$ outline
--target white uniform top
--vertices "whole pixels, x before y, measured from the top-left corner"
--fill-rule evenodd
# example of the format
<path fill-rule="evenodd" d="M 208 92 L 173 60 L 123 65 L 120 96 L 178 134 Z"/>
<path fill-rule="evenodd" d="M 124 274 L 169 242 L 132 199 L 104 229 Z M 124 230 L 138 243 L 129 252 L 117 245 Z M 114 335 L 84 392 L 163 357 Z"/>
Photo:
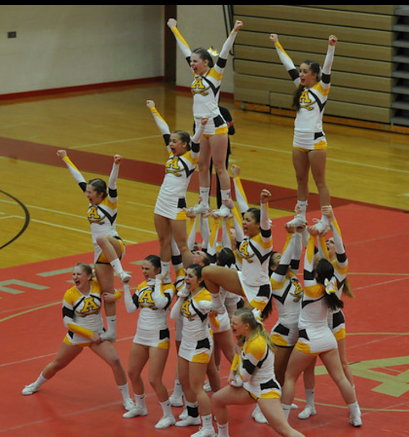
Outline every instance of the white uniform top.
<path fill-rule="evenodd" d="M 62 304 L 62 312 L 64 325 L 69 331 L 67 335 L 71 343 L 76 344 L 84 344 L 89 343 L 94 333 L 103 333 L 103 320 L 100 313 L 102 298 L 100 284 L 96 281 L 92 281 L 90 285 L 90 292 L 86 295 L 82 293 L 74 286 L 65 292 Z"/>
<path fill-rule="evenodd" d="M 208 315 L 209 309 L 201 306 L 200 301 L 211 301 L 211 297 L 210 293 L 207 289 L 203 288 L 192 297 L 190 294 L 187 298 L 179 297 L 176 303 L 172 308 L 171 313 L 171 318 L 175 320 L 183 319 L 182 337 L 185 342 L 194 345 L 204 339 L 210 338 L 209 324 Z"/>
<path fill-rule="evenodd" d="M 270 280 L 268 272 L 268 265 L 273 245 L 273 239 L 268 216 L 267 203 L 261 203 L 260 208 L 261 212 L 260 221 L 261 232 L 255 236 L 251 238 L 244 236 L 241 226 L 238 226 L 237 215 L 233 215 L 235 223 L 236 235 L 236 240 L 238 243 L 238 252 L 243 262 L 241 270 L 243 281 L 251 286 L 259 286 L 265 284 L 269 284 Z"/>
<path fill-rule="evenodd" d="M 304 265 L 304 292 L 299 321 L 299 339 L 296 348 L 310 354 L 316 354 L 337 348 L 337 342 L 328 325 L 327 317 L 328 313 L 328 306 L 325 299 L 325 285 L 316 282 L 313 266 L 315 247 L 315 237 L 310 236 L 306 251 Z"/>
<path fill-rule="evenodd" d="M 203 76 L 195 75 L 193 82 L 191 86 L 191 91 L 193 95 L 193 113 L 195 119 L 199 119 L 203 116 L 208 117 L 209 119 L 221 116 L 219 108 L 220 87 L 227 59 L 230 51 L 233 46 L 237 33 L 233 30 L 225 42 L 215 65 Z M 171 29 L 174 34 L 179 47 L 190 65 L 191 49 L 180 33 L 178 29 L 175 27 Z"/>
<path fill-rule="evenodd" d="M 304 272 L 304 292 L 301 311 L 299 321 L 299 326 L 300 330 L 309 328 L 316 330 L 328 328 L 327 318 L 328 306 L 324 300 L 325 294 L 325 289 L 324 285 L 317 283 L 313 274 L 313 265 L 315 245 L 314 247 L 315 237 L 310 236 L 305 255 Z"/>
<path fill-rule="evenodd" d="M 119 237 L 116 229 L 117 211 L 118 199 L 116 185 L 119 169 L 119 165 L 114 163 L 110 175 L 108 185 L 108 194 L 99 205 L 94 205 L 90 204 L 88 209 L 87 216 L 91 229 L 93 243 L 96 244 L 97 236 L 108 235 Z M 73 177 L 79 185 L 83 192 L 86 192 L 87 183 L 80 172 L 67 156 L 63 158 L 63 159 Z"/>
<path fill-rule="evenodd" d="M 274 366 L 274 354 L 270 349 L 263 337 L 260 335 L 255 338 L 246 340 L 241 350 L 237 368 L 238 373 L 243 382 L 243 387 L 252 394 L 254 398 L 267 397 L 271 397 L 268 392 L 275 391 L 279 396 L 281 393 L 281 388 L 275 377 Z"/>
<path fill-rule="evenodd" d="M 260 208 L 261 212 L 260 217 L 260 233 L 251 238 L 244 236 L 243 230 L 241 226 L 241 219 L 235 207 L 232 209 L 236 233 L 236 239 L 238 246 L 238 254 L 242 261 L 241 269 L 237 272 L 244 293 L 248 302 L 254 307 L 262 311 L 270 301 L 271 297 L 271 285 L 268 271 L 269 269 L 269 260 L 273 245 L 273 241 L 268 214 L 267 203 L 261 203 Z"/>
<path fill-rule="evenodd" d="M 162 134 L 169 156 L 165 164 L 165 176 L 160 189 L 159 198 L 167 199 L 171 198 L 176 199 L 181 198 L 185 198 L 187 189 L 192 175 L 197 166 L 200 152 L 200 139 L 203 129 L 199 129 L 191 139 L 192 145 L 191 150 L 180 156 L 174 156 L 169 147 L 170 130 L 168 125 L 154 106 L 150 110 L 155 122 Z"/>
<path fill-rule="evenodd" d="M 153 279 L 149 281 L 144 281 L 139 284 L 133 296 L 128 292 L 129 288 L 125 288 L 125 304 L 127 312 L 131 313 L 140 308 L 137 325 L 137 329 L 141 328 L 145 330 L 158 331 L 168 327 L 168 322 L 167 318 L 170 307 L 175 291 L 173 284 L 162 284 L 160 279 Z"/>
<path fill-rule="evenodd" d="M 314 143 L 321 137 L 315 138 L 314 135 L 321 135 L 325 138 L 323 130 L 322 120 L 326 103 L 330 89 L 330 74 L 335 50 L 335 46 L 329 46 L 322 71 L 322 78 L 311 88 L 305 88 L 300 97 L 300 108 L 297 112 L 295 121 L 294 138 L 294 147 L 309 149 L 314 149 Z M 300 85 L 300 81 L 299 74 L 294 65 L 291 59 L 284 50 L 280 43 L 276 42 L 275 47 L 281 61 L 287 70 L 297 89 Z"/>
<path fill-rule="evenodd" d="M 272 292 L 278 312 L 278 322 L 287 327 L 297 326 L 300 312 L 303 293 L 303 288 L 297 278 L 296 273 L 297 272 L 302 248 L 301 234 L 299 232 L 292 234 L 288 232 L 286 244 L 283 250 L 280 262 L 276 269 L 271 276 Z M 288 269 L 293 262 L 297 262 L 297 269 Z"/>

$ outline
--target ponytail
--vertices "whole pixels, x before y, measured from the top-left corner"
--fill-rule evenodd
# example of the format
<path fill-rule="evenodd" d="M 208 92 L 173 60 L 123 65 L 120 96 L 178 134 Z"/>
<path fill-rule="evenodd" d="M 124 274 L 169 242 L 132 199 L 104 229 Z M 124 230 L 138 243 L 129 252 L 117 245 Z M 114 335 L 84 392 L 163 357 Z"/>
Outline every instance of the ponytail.
<path fill-rule="evenodd" d="M 336 279 L 334 275 L 334 268 L 332 264 L 326 259 L 322 258 L 318 262 L 315 270 L 317 274 L 317 282 L 321 284 L 325 287 L 324 299 L 328 307 L 333 311 L 343 308 L 344 304 L 342 300 L 339 299 L 336 293 L 337 289 L 337 285 Z"/>

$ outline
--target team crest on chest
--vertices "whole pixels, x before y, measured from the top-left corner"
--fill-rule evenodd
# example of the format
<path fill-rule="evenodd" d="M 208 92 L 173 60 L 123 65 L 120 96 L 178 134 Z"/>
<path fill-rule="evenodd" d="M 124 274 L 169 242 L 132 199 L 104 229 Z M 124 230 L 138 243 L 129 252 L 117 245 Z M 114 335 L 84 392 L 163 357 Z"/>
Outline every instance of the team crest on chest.
<path fill-rule="evenodd" d="M 177 177 L 181 177 L 182 175 L 183 169 L 180 168 L 179 163 L 179 158 L 176 156 L 168 160 L 165 165 L 165 172 L 166 174 L 170 173 Z"/>
<path fill-rule="evenodd" d="M 309 111 L 313 110 L 314 109 L 314 105 L 316 102 L 315 100 L 311 100 L 309 91 L 308 90 L 304 90 L 301 95 L 300 98 L 300 107 L 308 110 Z"/>
<path fill-rule="evenodd" d="M 191 90 L 192 94 L 201 94 L 205 96 L 208 95 L 209 91 L 208 93 L 209 88 L 204 82 L 202 77 L 198 76 L 197 76 L 191 86 Z"/>

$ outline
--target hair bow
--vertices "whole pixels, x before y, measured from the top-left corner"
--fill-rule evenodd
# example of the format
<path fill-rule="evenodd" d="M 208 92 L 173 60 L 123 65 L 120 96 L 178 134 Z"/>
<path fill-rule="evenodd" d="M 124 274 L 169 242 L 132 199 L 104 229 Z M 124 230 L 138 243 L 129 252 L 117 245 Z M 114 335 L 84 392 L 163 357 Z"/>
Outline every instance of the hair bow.
<path fill-rule="evenodd" d="M 261 313 L 262 312 L 258 309 L 254 308 L 252 311 L 252 313 L 257 323 L 258 323 L 262 325 L 263 323 Z"/>
<path fill-rule="evenodd" d="M 336 291 L 335 278 L 333 277 L 332 276 L 331 280 L 325 279 L 324 283 L 325 287 L 325 290 L 327 294 L 335 293 L 337 290 Z"/>
<path fill-rule="evenodd" d="M 214 49 L 212 45 L 208 50 L 209 54 L 213 56 L 217 56 L 220 54 L 217 52 L 218 51 Z"/>

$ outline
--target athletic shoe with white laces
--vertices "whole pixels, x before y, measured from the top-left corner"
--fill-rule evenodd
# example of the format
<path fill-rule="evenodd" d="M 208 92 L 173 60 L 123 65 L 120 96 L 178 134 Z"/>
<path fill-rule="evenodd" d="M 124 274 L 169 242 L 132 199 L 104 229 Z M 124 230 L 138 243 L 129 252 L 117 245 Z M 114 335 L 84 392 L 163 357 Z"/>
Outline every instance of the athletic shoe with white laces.
<path fill-rule="evenodd" d="M 321 220 L 314 219 L 313 221 L 316 221 L 316 224 L 309 227 L 309 231 L 310 231 L 312 235 L 317 235 L 322 236 L 329 232 L 330 230 L 330 226 L 325 223 Z"/>
<path fill-rule="evenodd" d="M 100 338 L 105 341 L 109 341 L 113 343 L 116 341 L 116 333 L 114 332 L 105 331 L 100 334 Z"/>
<path fill-rule="evenodd" d="M 171 406 L 176 407 L 182 407 L 183 405 L 183 396 L 177 396 L 174 394 L 173 394 L 169 397 L 169 401 L 171 405 Z"/>
<path fill-rule="evenodd" d="M 132 399 L 130 398 L 128 398 L 124 400 L 123 405 L 126 411 L 130 411 L 136 407 Z"/>
<path fill-rule="evenodd" d="M 217 435 L 212 427 L 211 429 L 200 428 L 199 431 L 191 435 L 190 437 L 217 437 Z"/>
<path fill-rule="evenodd" d="M 176 421 L 175 417 L 172 415 L 168 416 L 163 416 L 158 422 L 155 426 L 156 429 L 164 429 L 169 427 L 173 425 L 175 425 Z"/>
<path fill-rule="evenodd" d="M 358 415 L 354 417 L 352 416 L 350 416 L 350 424 L 355 427 L 359 427 L 362 426 L 362 422 L 361 415 Z"/>
<path fill-rule="evenodd" d="M 296 214 L 293 219 L 286 223 L 286 227 L 287 229 L 292 228 L 298 229 L 306 225 L 307 222 L 303 216 Z"/>
<path fill-rule="evenodd" d="M 306 405 L 306 406 L 303 411 L 302 411 L 298 414 L 298 418 L 303 420 L 307 419 L 311 416 L 316 415 L 316 409 L 313 407 L 309 405 Z"/>
<path fill-rule="evenodd" d="M 139 416 L 146 416 L 148 413 L 146 408 L 139 407 L 135 407 L 129 411 L 128 412 L 123 414 L 123 417 L 126 418 L 131 418 Z"/>
<path fill-rule="evenodd" d="M 204 301 L 199 301 L 199 304 L 203 310 L 209 311 L 215 311 L 219 314 L 224 314 L 226 311 L 226 309 L 224 305 L 223 304 L 219 307 L 217 307 L 213 301 L 206 301 L 202 300 Z"/>
<path fill-rule="evenodd" d="M 39 391 L 39 387 L 38 389 L 35 385 L 35 383 L 32 383 L 28 385 L 22 390 L 22 394 L 25 395 L 31 395 Z"/>
<path fill-rule="evenodd" d="M 128 283 L 132 277 L 131 275 L 124 271 L 122 271 L 119 276 L 120 276 L 120 281 L 123 283 Z"/>
<path fill-rule="evenodd" d="M 181 420 L 176 422 L 176 426 L 181 427 L 191 426 L 196 425 L 196 426 L 201 424 L 201 420 L 200 416 L 194 417 L 187 415 L 187 417 Z"/>
<path fill-rule="evenodd" d="M 231 211 L 229 207 L 224 204 L 222 204 L 220 208 L 217 210 L 213 211 L 213 213 L 215 216 L 222 217 L 226 217 L 231 216 Z"/>
<path fill-rule="evenodd" d="M 264 415 L 261 411 L 259 407 L 258 406 L 253 410 L 252 415 L 253 419 L 258 423 L 267 424 L 268 422 Z"/>
<path fill-rule="evenodd" d="M 192 210 L 195 215 L 200 214 L 208 214 L 210 209 L 209 207 L 203 204 L 200 203 L 192 207 Z"/>

